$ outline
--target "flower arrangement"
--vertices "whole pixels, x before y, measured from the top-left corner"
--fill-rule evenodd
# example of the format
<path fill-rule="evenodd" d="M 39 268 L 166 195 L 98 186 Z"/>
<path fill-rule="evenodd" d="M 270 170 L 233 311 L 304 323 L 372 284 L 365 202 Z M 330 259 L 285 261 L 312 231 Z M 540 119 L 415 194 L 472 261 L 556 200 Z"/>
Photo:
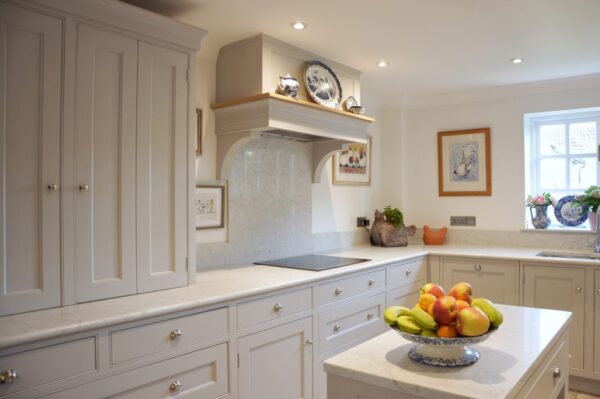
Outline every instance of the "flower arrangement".
<path fill-rule="evenodd" d="M 600 186 L 592 185 L 582 194 L 576 195 L 573 204 L 575 206 L 588 206 L 592 212 L 597 212 L 598 208 L 600 204 Z"/>
<path fill-rule="evenodd" d="M 527 198 L 526 203 L 527 208 L 528 207 L 547 206 L 552 205 L 553 207 L 556 203 L 556 202 L 555 198 L 549 193 L 544 192 L 540 195 L 533 196 L 529 195 Z"/>

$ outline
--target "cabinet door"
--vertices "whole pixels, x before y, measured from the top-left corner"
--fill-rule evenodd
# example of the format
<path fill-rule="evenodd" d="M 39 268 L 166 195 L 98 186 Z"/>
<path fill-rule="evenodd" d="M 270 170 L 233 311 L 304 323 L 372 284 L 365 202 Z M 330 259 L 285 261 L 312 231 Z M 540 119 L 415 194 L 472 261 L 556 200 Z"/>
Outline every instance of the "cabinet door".
<path fill-rule="evenodd" d="M 468 282 L 472 285 L 474 294 L 477 297 L 481 296 L 489 299 L 495 303 L 514 305 L 519 305 L 519 299 L 518 291 L 519 285 L 519 271 L 518 262 L 482 260 L 478 259 L 465 259 L 441 258 L 441 265 L 442 285 L 447 291 L 455 284 L 461 282 Z"/>
<path fill-rule="evenodd" d="M 312 318 L 308 317 L 241 338 L 238 342 L 239 360 L 239 368 L 238 379 L 240 399 L 310 399 L 313 395 L 312 379 L 313 375 L 313 346 L 306 343 L 307 339 L 312 341 Z"/>
<path fill-rule="evenodd" d="M 585 270 L 582 269 L 524 265 L 524 306 L 561 310 L 573 312 L 573 317 L 570 332 L 570 367 L 583 369 L 584 351 L 584 302 Z"/>
<path fill-rule="evenodd" d="M 83 25 L 78 28 L 76 92 L 75 174 L 76 178 L 75 196 L 77 300 L 81 302 L 136 293 L 135 187 L 136 129 L 137 41 Z"/>
<path fill-rule="evenodd" d="M 595 356 L 594 363 L 594 369 L 595 373 L 600 373 L 600 270 L 596 270 L 595 273 L 595 325 L 594 329 L 595 333 L 594 344 L 594 352 Z"/>
<path fill-rule="evenodd" d="M 0 315 L 59 306 L 61 277 L 60 254 L 60 174 L 62 39 L 62 22 L 58 19 L 0 3 Z"/>
<path fill-rule="evenodd" d="M 186 80 L 189 55 L 140 42 L 139 49 L 137 168 L 137 188 L 138 280 L 138 292 L 143 292 L 186 285 L 187 281 L 186 259 L 187 254 L 187 140 L 188 90 Z"/>

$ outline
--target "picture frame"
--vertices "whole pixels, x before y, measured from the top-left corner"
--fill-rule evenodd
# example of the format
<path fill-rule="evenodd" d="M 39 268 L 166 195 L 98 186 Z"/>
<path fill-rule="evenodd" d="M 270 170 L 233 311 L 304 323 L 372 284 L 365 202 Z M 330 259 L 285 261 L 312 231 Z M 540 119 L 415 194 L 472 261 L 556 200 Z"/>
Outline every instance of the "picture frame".
<path fill-rule="evenodd" d="M 367 143 L 350 143 L 343 146 L 342 150 L 335 153 L 332 157 L 332 183 L 335 185 L 344 185 L 367 186 L 371 185 L 372 145 L 372 138 L 369 137 Z"/>
<path fill-rule="evenodd" d="M 203 132 L 202 125 L 203 113 L 202 109 L 198 108 L 197 107 L 196 112 L 197 123 L 196 126 L 197 130 L 196 139 L 196 156 L 201 156 L 203 147 L 202 144 Z"/>
<path fill-rule="evenodd" d="M 195 216 L 196 230 L 224 228 L 225 206 L 225 186 L 221 185 L 197 185 L 195 189 L 194 202 Z"/>
<path fill-rule="evenodd" d="M 439 196 L 491 196 L 492 191 L 491 168 L 490 127 L 474 129 L 438 132 L 438 182 Z"/>

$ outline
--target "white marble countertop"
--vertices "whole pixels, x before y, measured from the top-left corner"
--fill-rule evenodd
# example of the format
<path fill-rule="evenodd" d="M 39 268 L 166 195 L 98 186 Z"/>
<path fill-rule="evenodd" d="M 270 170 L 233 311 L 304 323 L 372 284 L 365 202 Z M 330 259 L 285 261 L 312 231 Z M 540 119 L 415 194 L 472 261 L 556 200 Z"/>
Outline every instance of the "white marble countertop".
<path fill-rule="evenodd" d="M 558 311 L 503 305 L 498 305 L 505 317 L 504 323 L 495 334 L 482 343 L 474 346 L 480 352 L 480 360 L 474 365 L 458 368 L 439 368 L 419 364 L 408 358 L 408 352 L 413 344 L 392 330 L 344 352 L 325 361 L 325 369 L 327 373 L 387 389 L 421 397 L 445 399 L 468 398 L 509 398 L 514 396 L 533 373 L 551 347 L 570 324 L 571 312 Z"/>
<path fill-rule="evenodd" d="M 535 257 L 541 249 L 488 247 L 445 245 L 437 246 L 411 245 L 407 247 L 387 248 L 365 246 L 337 252 L 330 254 L 335 255 L 373 259 L 368 262 L 317 272 L 247 264 L 226 268 L 202 271 L 197 274 L 197 283 L 192 286 L 98 301 L 58 308 L 0 317 L 0 349 L 10 346 L 65 335 L 190 309 L 238 300 L 247 297 L 368 269 L 390 263 L 427 255 L 464 256 L 482 257 L 502 259 L 514 259 L 552 263 L 600 266 L 600 262 L 587 260 L 570 260 Z"/>

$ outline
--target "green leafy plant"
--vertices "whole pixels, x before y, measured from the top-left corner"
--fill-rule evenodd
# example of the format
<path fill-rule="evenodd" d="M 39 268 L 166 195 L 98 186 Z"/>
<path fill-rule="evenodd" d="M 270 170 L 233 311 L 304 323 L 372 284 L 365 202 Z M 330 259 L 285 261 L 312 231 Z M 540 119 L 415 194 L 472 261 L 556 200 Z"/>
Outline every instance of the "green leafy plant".
<path fill-rule="evenodd" d="M 588 189 L 584 191 L 584 194 L 580 194 L 575 196 L 575 200 L 573 202 L 573 206 L 588 206 L 592 212 L 597 212 L 598 208 L 600 205 L 600 186 L 592 185 Z"/>
<path fill-rule="evenodd" d="M 403 213 L 397 208 L 393 208 L 389 205 L 386 205 L 383 212 L 386 221 L 391 224 L 395 226 L 394 227 L 398 228 L 404 226 L 404 220 Z"/>

